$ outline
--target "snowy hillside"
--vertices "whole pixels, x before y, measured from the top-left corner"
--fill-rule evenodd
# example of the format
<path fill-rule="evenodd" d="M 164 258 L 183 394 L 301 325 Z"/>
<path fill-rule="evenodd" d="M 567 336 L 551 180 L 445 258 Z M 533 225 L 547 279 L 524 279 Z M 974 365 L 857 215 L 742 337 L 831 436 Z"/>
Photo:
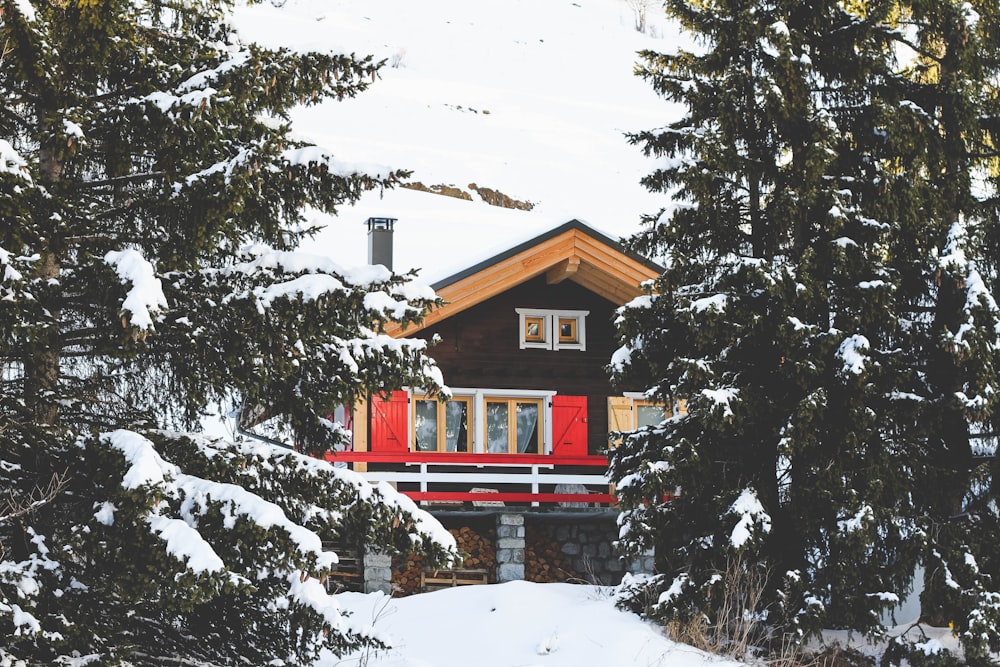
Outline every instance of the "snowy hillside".
<path fill-rule="evenodd" d="M 408 189 L 366 195 L 357 206 L 341 209 L 330 230 L 313 247 L 347 265 L 365 260 L 364 221 L 370 216 L 398 217 L 396 270 L 424 266 L 426 278 L 447 274 L 441 258 L 460 266 L 464 256 L 526 236 L 572 218 L 581 219 L 615 236 L 636 231 L 641 213 L 655 212 L 666 203 L 639 186 L 639 179 L 650 171 L 650 162 L 625 140 L 625 133 L 663 125 L 676 113 L 633 73 L 638 49 L 670 49 L 678 38 L 661 17 L 651 17 L 646 34 L 635 31 L 633 12 L 623 0 L 429 0 L 418 3 L 402 0 L 287 0 L 238 10 L 236 21 L 244 37 L 274 46 L 371 54 L 388 62 L 379 80 L 359 98 L 303 109 L 293 118 L 297 132 L 334 151 L 341 160 L 412 170 L 412 182 L 455 188 L 473 201 Z M 533 205 L 530 211 L 489 206 L 472 184 Z"/>

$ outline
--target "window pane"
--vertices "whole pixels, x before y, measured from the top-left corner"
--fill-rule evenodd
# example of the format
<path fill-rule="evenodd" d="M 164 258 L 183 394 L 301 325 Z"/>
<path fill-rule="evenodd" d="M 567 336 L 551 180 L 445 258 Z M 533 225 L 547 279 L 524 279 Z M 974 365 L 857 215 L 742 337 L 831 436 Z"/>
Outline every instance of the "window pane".
<path fill-rule="evenodd" d="M 574 318 L 559 318 L 559 341 L 562 343 L 577 343 L 577 320 Z"/>
<path fill-rule="evenodd" d="M 445 406 L 445 450 L 453 452 L 466 452 L 468 448 L 468 403 L 464 401 L 449 401 Z"/>
<path fill-rule="evenodd" d="M 415 403 L 414 430 L 417 451 L 437 451 L 438 428 L 437 417 L 437 400 L 421 400 L 417 399 Z"/>
<path fill-rule="evenodd" d="M 524 339 L 529 342 L 544 342 L 545 338 L 545 330 L 544 319 L 539 317 L 525 317 L 525 324 Z"/>
<path fill-rule="evenodd" d="M 508 403 L 504 402 L 486 402 L 486 427 L 487 451 L 491 453 L 509 453 Z"/>
<path fill-rule="evenodd" d="M 517 439 L 517 453 L 538 453 L 538 403 L 517 402 L 516 407 Z"/>
<path fill-rule="evenodd" d="M 646 405 L 636 405 L 637 427 L 657 425 L 664 419 L 664 410 L 662 406 Z"/>

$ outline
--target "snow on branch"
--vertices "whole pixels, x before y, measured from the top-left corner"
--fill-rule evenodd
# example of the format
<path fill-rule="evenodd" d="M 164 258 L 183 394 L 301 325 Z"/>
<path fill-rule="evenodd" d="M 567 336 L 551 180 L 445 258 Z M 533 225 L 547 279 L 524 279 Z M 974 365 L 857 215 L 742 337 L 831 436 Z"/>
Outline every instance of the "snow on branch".
<path fill-rule="evenodd" d="M 253 288 L 252 293 L 258 310 L 261 314 L 278 299 L 299 297 L 306 301 L 317 301 L 326 294 L 346 293 L 357 288 L 369 291 L 363 297 L 363 307 L 374 316 L 397 320 L 421 315 L 424 309 L 414 301 L 432 301 L 438 298 L 431 287 L 405 279 L 394 279 L 391 271 L 380 265 L 358 267 L 347 269 L 325 257 L 298 251 L 280 251 L 263 244 L 252 244 L 241 249 L 240 254 L 247 259 L 221 271 L 226 275 L 240 274 L 250 277 L 267 273 L 295 275 L 287 280 L 280 280 Z M 247 293 L 230 295 L 229 299 L 246 298 Z"/>
<path fill-rule="evenodd" d="M 711 296 L 700 298 L 692 301 L 688 309 L 693 312 L 701 313 L 707 311 L 718 313 L 724 313 L 728 304 L 728 296 L 724 294 L 716 294 Z"/>
<path fill-rule="evenodd" d="M 3 272 L 0 276 L 0 282 L 15 282 L 23 280 L 23 276 L 18 270 L 14 268 L 12 260 L 13 254 L 0 247 L 0 267 L 3 267 Z M 0 299 L 5 300 L 13 300 L 13 296 L 5 292 L 0 293 Z"/>
<path fill-rule="evenodd" d="M 970 347 L 972 339 L 981 334 L 977 314 L 984 310 L 994 316 L 1000 312 L 995 299 L 972 260 L 968 258 L 965 251 L 968 241 L 966 227 L 961 219 L 952 225 L 944 248 L 938 260 L 939 271 L 952 273 L 956 280 L 962 280 L 965 288 L 965 302 L 963 306 L 963 315 L 964 319 L 954 333 L 945 332 L 951 340 L 952 350 L 960 356 Z M 992 339 L 987 343 L 994 348 L 999 344 L 1000 331 L 994 331 L 988 335 Z"/>
<path fill-rule="evenodd" d="M 363 365 L 362 361 L 374 359 L 386 355 L 404 356 L 426 350 L 427 341 L 419 338 L 397 338 L 384 334 L 379 334 L 369 331 L 365 337 L 347 339 L 335 338 L 330 341 L 339 351 L 340 362 L 352 373 L 358 373 Z M 429 362 L 423 366 L 422 372 L 429 377 L 430 381 L 441 387 L 445 387 L 444 380 L 439 368 L 433 362 Z"/>
<path fill-rule="evenodd" d="M 674 599 L 682 595 L 689 584 L 689 576 L 685 573 L 680 573 L 672 582 L 669 588 L 661 593 L 657 601 L 657 605 L 665 605 L 670 603 Z"/>
<path fill-rule="evenodd" d="M 702 389 L 700 394 L 712 402 L 714 407 L 721 407 L 724 418 L 732 418 L 734 415 L 732 408 L 732 402 L 737 400 L 739 392 L 736 388 L 729 387 L 720 389 Z"/>
<path fill-rule="evenodd" d="M 125 429 L 102 435 L 102 440 L 124 456 L 129 466 L 122 480 L 122 486 L 127 489 L 134 489 L 144 485 L 158 486 L 163 494 L 180 502 L 181 519 L 165 517 L 155 511 L 146 518 L 152 530 L 166 542 L 168 552 L 187 564 L 188 568 L 196 572 L 217 572 L 226 568 L 224 563 L 196 529 L 200 518 L 208 511 L 211 503 L 221 503 L 226 507 L 228 528 L 235 526 L 235 516 L 243 516 L 264 529 L 278 528 L 287 533 L 299 552 L 304 555 L 313 555 L 321 568 L 330 567 L 338 561 L 335 553 L 323 551 L 321 539 L 312 531 L 288 519 L 280 507 L 237 485 L 216 482 L 185 474 L 175 465 L 164 460 L 155 449 L 153 443 L 140 434 Z"/>
<path fill-rule="evenodd" d="M 344 161 L 335 158 L 333 154 L 320 146 L 313 145 L 285 150 L 281 155 L 282 159 L 292 166 L 313 167 L 324 167 L 331 173 L 341 177 L 366 176 L 378 180 L 383 180 L 389 177 L 393 170 L 392 168 L 382 164 Z"/>
<path fill-rule="evenodd" d="M 742 548 L 753 536 L 756 529 L 765 534 L 771 531 L 771 518 L 766 512 L 753 489 L 745 488 L 730 508 L 730 512 L 738 517 L 737 525 L 733 528 L 730 538 L 731 545 L 737 549 Z"/>
<path fill-rule="evenodd" d="M 127 465 L 120 485 L 129 490 L 152 486 L 158 496 L 174 502 L 157 504 L 144 518 L 151 531 L 164 543 L 166 552 L 197 574 L 225 572 L 229 569 L 198 529 L 208 512 L 222 512 L 224 529 L 233 530 L 241 517 L 266 530 L 278 529 L 286 534 L 298 556 L 295 561 L 314 562 L 318 569 L 328 569 L 339 561 L 336 553 L 323 550 L 321 538 L 312 530 L 289 518 L 283 508 L 235 483 L 223 483 L 184 473 L 178 466 L 164 459 L 147 437 L 127 429 L 101 434 L 101 441 L 123 456 Z M 430 515 L 386 484 L 373 487 L 355 472 L 336 468 L 328 462 L 265 443 L 237 443 L 184 434 L 184 438 L 192 443 L 209 459 L 221 456 L 252 457 L 269 470 L 282 461 L 291 464 L 293 470 L 305 480 L 309 477 L 319 477 L 331 484 L 340 482 L 353 489 L 359 502 L 380 504 L 396 515 L 406 514 L 412 522 L 415 540 L 426 538 L 440 545 L 449 553 L 456 553 L 454 538 Z M 296 571 L 289 574 L 289 597 L 319 613 L 331 627 L 339 627 L 339 608 L 331 602 L 317 580 L 303 577 Z M 312 516 L 323 512 L 336 521 L 345 507 L 311 507 L 306 514 Z M 166 516 L 166 507 L 177 507 L 176 516 Z M 229 573 L 234 580 L 243 580 L 238 574 Z M 104 516 L 103 524 L 112 517 Z M 247 475 L 257 474 L 248 469 Z"/>
<path fill-rule="evenodd" d="M 211 101 L 218 93 L 217 89 L 207 86 L 203 88 L 192 89 L 180 95 L 164 91 L 156 91 L 141 98 L 133 98 L 127 101 L 126 104 L 152 104 L 165 114 L 169 114 L 175 109 L 180 107 L 203 108 L 210 106 Z"/>
<path fill-rule="evenodd" d="M 153 330 L 153 315 L 168 306 L 160 280 L 156 278 L 152 265 L 137 251 L 132 248 L 120 251 L 110 251 L 104 257 L 105 262 L 115 269 L 122 284 L 132 284 L 122 304 L 122 310 L 130 313 L 129 324 L 143 331 Z"/>
<path fill-rule="evenodd" d="M 946 271 L 953 271 L 963 274 L 968 270 L 969 263 L 965 253 L 965 248 L 967 240 L 967 233 L 964 223 L 960 220 L 953 224 L 949 231 L 946 243 L 938 260 L 939 269 Z"/>
<path fill-rule="evenodd" d="M 45 542 L 45 538 L 29 526 L 26 531 L 35 550 L 25 559 L 20 561 L 8 559 L 0 559 L 0 582 L 12 586 L 18 598 L 23 601 L 28 601 L 42 591 L 42 585 L 39 581 L 43 571 L 57 571 L 60 567 L 59 563 L 49 558 L 49 549 Z M 5 596 L 0 595 L 0 612 L 12 613 L 15 629 L 14 636 L 41 633 L 46 637 L 54 640 L 53 633 L 43 632 L 37 620 L 33 615 L 16 604 L 4 605 Z"/>
<path fill-rule="evenodd" d="M 28 164 L 17 152 L 9 142 L 0 138 L 0 174 L 11 174 L 30 183 L 31 179 L 28 169 Z"/>
<path fill-rule="evenodd" d="M 244 49 L 240 50 L 236 47 L 231 47 L 232 51 L 229 58 L 213 68 L 202 71 L 192 76 L 180 84 L 176 89 L 180 92 L 187 92 L 201 90 L 208 88 L 210 84 L 218 82 L 221 76 L 246 64 L 251 58 L 250 52 Z"/>
<path fill-rule="evenodd" d="M 198 518 L 208 511 L 210 502 L 221 502 L 226 504 L 231 515 L 227 519 L 230 528 L 236 523 L 233 515 L 245 517 L 265 529 L 280 528 L 287 533 L 299 552 L 304 555 L 315 554 L 321 568 L 329 567 L 337 563 L 336 553 L 323 551 L 321 539 L 312 531 L 288 519 L 281 507 L 237 485 L 215 482 L 188 475 L 181 475 L 176 482 L 176 488 L 183 492 L 182 515 L 190 523 L 197 524 Z"/>
<path fill-rule="evenodd" d="M 420 316 L 422 309 L 411 304 L 405 300 L 397 299 L 390 295 L 384 292 L 369 292 L 363 299 L 366 310 L 375 314 L 394 320 L 401 320 L 409 316 Z"/>
<path fill-rule="evenodd" d="M 30 0 L 15 0 L 15 5 L 25 21 L 32 22 L 36 20 L 36 11 Z"/>
<path fill-rule="evenodd" d="M 232 442 L 213 440 L 199 436 L 189 436 L 208 457 L 218 455 L 222 450 L 233 451 L 245 456 L 256 456 L 268 459 L 286 458 L 294 462 L 297 470 L 296 475 L 303 477 L 321 476 L 336 480 L 354 489 L 360 499 L 369 502 L 377 499 L 381 504 L 411 516 L 416 531 L 435 542 L 453 550 L 455 546 L 454 537 L 428 512 L 418 507 L 414 501 L 385 482 L 373 487 L 361 474 L 349 469 L 335 467 L 327 461 L 260 441 Z"/>
<path fill-rule="evenodd" d="M 839 518 L 837 524 L 839 530 L 843 533 L 856 533 L 875 520 L 874 511 L 870 505 L 865 502 L 853 516 L 844 518 Z"/>
<path fill-rule="evenodd" d="M 610 360 L 610 367 L 613 372 L 619 374 L 623 374 L 628 366 L 632 363 L 632 357 L 634 350 L 632 346 L 621 346 L 614 351 Z"/>
<path fill-rule="evenodd" d="M 272 304 L 275 300 L 283 298 L 293 298 L 298 296 L 307 301 L 314 301 L 327 294 L 345 291 L 345 286 L 341 281 L 332 275 L 320 273 L 303 275 L 290 280 L 276 283 L 263 287 L 257 287 L 253 291 L 259 313 L 263 314 Z"/>
<path fill-rule="evenodd" d="M 41 632 L 41 626 L 38 620 L 30 613 L 24 610 L 17 604 L 11 605 L 12 617 L 14 628 L 14 636 L 20 636 L 26 634 L 36 634 Z"/>
<path fill-rule="evenodd" d="M 307 578 L 303 580 L 297 573 L 291 573 L 288 577 L 289 587 L 289 596 L 304 607 L 310 608 L 320 616 L 328 627 L 338 632 L 342 632 L 346 628 L 340 604 L 337 598 L 327 592 L 325 586 L 318 580 L 314 578 Z"/>
<path fill-rule="evenodd" d="M 229 184 L 235 171 L 250 161 L 254 154 L 253 152 L 245 148 L 241 148 L 235 156 L 227 160 L 220 161 L 209 167 L 188 176 L 184 178 L 184 184 L 178 183 L 173 183 L 173 192 L 178 195 L 184 186 L 190 186 L 211 176 L 219 173 L 223 174 L 225 184 Z"/>
<path fill-rule="evenodd" d="M 838 348 L 835 356 L 843 361 L 840 372 L 844 376 L 852 375 L 857 376 L 864 372 L 869 359 L 870 343 L 866 336 L 858 334 L 853 334 L 843 341 Z"/>
<path fill-rule="evenodd" d="M 365 287 L 390 280 L 392 273 L 381 265 L 370 266 L 356 272 L 348 272 L 339 264 L 326 257 L 299 251 L 286 251 L 276 250 L 265 244 L 257 243 L 245 246 L 239 250 L 239 255 L 248 258 L 223 271 L 227 273 L 239 273 L 249 276 L 257 274 L 263 270 L 270 270 L 288 274 L 301 273 L 326 273 L 341 276 L 351 285 Z"/>
<path fill-rule="evenodd" d="M 145 518 L 151 528 L 166 544 L 167 553 L 186 563 L 188 568 L 197 573 L 213 573 L 225 571 L 225 564 L 210 545 L 203 540 L 199 532 L 182 520 L 153 514 Z"/>

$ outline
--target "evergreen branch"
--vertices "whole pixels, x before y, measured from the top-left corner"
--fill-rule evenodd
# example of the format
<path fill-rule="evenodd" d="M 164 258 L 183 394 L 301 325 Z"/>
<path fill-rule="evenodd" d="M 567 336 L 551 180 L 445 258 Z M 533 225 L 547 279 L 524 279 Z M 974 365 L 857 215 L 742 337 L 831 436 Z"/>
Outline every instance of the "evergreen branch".
<path fill-rule="evenodd" d="M 943 62 L 944 58 L 929 51 L 919 46 L 912 43 L 900 34 L 898 33 L 893 33 L 891 39 L 896 42 L 901 44 L 912 50 L 922 56 L 934 62 L 939 64 Z"/>
<path fill-rule="evenodd" d="M 17 498 L 13 489 L 7 491 L 7 497 L 0 500 L 0 525 L 29 514 L 43 506 L 53 501 L 56 497 L 67 485 L 68 470 L 61 473 L 54 473 L 45 486 L 36 485 L 24 500 Z"/>
<path fill-rule="evenodd" d="M 139 174 L 132 174 L 127 176 L 115 177 L 101 180 L 91 181 L 81 181 L 76 186 L 78 190 L 93 189 L 114 185 L 146 182 L 164 178 L 168 174 L 163 171 L 158 171 Z"/>
<path fill-rule="evenodd" d="M 118 90 L 97 95 L 89 96 L 89 100 L 99 104 L 106 101 L 128 96 L 129 97 L 135 96 L 139 92 L 145 88 L 140 85 L 133 86 Z"/>
<path fill-rule="evenodd" d="M 137 652 L 133 654 L 136 657 L 145 659 L 153 663 L 158 663 L 168 665 L 176 665 L 190 667 L 225 667 L 226 664 L 230 664 L 229 661 L 222 663 L 218 663 L 210 661 L 204 658 L 192 659 L 177 654 L 170 656 L 163 656 Z"/>

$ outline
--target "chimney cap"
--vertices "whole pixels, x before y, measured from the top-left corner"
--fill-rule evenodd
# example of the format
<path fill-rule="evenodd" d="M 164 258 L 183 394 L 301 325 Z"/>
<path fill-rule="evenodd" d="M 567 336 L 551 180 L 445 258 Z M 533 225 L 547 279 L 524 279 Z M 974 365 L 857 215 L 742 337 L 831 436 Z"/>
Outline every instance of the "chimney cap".
<path fill-rule="evenodd" d="M 397 219 L 398 218 L 382 217 L 369 217 L 366 223 L 369 231 L 380 229 L 392 230 Z"/>

